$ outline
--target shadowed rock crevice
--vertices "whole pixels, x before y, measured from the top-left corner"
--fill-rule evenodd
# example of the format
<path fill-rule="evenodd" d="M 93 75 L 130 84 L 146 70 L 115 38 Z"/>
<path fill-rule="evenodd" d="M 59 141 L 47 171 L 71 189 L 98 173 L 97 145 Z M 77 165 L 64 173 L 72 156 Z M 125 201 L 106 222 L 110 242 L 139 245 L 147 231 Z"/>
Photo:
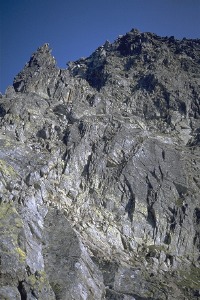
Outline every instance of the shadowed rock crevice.
<path fill-rule="evenodd" d="M 21 300 L 27 300 L 27 293 L 23 284 L 23 281 L 20 281 L 18 287 L 19 292 L 21 297 Z"/>

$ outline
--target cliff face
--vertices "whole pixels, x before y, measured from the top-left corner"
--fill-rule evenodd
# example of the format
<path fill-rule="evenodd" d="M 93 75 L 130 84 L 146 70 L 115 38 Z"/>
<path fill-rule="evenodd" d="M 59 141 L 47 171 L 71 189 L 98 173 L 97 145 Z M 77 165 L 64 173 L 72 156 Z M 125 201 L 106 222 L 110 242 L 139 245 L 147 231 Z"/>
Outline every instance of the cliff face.
<path fill-rule="evenodd" d="M 200 40 L 176 40 L 172 37 L 162 38 L 150 33 L 143 33 L 133 30 L 111 44 L 107 42 L 87 58 L 68 63 L 68 68 L 64 70 L 58 68 L 47 44 L 38 49 L 15 79 L 13 84 L 0 99 L 0 237 L 1 264 L 0 299 L 92 300 L 191 299 L 200 299 L 199 251 L 200 247 L 200 64 Z"/>

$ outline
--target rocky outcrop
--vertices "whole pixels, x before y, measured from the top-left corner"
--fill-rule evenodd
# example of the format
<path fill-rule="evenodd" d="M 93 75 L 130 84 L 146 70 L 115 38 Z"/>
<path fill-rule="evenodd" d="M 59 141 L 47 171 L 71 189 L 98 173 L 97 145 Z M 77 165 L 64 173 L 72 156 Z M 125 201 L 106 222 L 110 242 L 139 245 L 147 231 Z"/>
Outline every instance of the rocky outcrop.
<path fill-rule="evenodd" d="M 68 69 L 59 69 L 47 44 L 38 49 L 15 79 L 13 84 L 0 99 L 0 228 L 1 232 L 0 255 L 1 259 L 0 299 L 62 299 L 98 300 L 181 299 L 200 299 L 199 264 L 200 234 L 200 154 L 199 150 L 200 86 L 200 40 L 180 40 L 132 30 L 112 43 L 107 42 L 96 50 L 90 57 L 68 63 Z"/>

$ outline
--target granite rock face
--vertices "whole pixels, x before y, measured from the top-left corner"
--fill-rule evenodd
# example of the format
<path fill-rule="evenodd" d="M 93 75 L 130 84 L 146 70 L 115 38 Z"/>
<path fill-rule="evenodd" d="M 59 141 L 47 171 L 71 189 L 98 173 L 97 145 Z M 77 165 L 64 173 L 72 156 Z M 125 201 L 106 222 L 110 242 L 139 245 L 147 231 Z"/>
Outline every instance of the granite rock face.
<path fill-rule="evenodd" d="M 0 100 L 0 240 L 0 299 L 57 300 L 101 300 L 200 299 L 200 273 L 199 269 L 200 229 L 200 40 L 180 40 L 132 30 L 112 43 L 107 42 L 96 50 L 90 57 L 68 63 L 67 69 L 58 69 L 48 44 L 43 45 L 33 55 L 22 71 L 15 77 L 13 87 L 9 87 Z"/>

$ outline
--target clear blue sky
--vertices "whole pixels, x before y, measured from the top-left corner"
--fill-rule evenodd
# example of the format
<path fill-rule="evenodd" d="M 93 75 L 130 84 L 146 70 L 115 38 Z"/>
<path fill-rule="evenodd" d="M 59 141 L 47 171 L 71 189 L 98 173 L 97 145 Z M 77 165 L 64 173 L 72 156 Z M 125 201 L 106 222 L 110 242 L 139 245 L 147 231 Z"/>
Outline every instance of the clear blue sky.
<path fill-rule="evenodd" d="M 12 84 L 14 76 L 22 69 L 34 51 L 45 42 L 48 42 L 53 50 L 52 52 L 56 59 L 59 67 L 65 68 L 67 61 L 89 56 L 97 47 L 101 45 L 107 40 L 112 41 L 116 39 L 118 35 L 124 34 L 134 28 L 136 28 L 143 32 L 147 31 L 155 33 L 162 36 L 174 36 L 177 38 L 200 38 L 200 0 L 90 0 L 0 0 L 0 91 L 4 93 L 6 87 Z"/>

